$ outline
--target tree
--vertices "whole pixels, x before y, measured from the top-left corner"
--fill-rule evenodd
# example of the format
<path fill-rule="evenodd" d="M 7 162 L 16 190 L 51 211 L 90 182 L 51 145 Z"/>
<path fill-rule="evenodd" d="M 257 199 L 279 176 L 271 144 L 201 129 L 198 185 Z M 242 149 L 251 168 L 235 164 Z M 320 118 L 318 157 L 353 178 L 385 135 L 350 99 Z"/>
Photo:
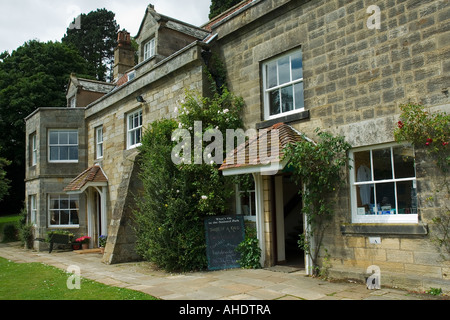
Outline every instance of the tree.
<path fill-rule="evenodd" d="M 212 19 L 217 16 L 229 9 L 235 5 L 241 2 L 243 0 L 212 0 L 211 6 L 210 7 L 210 11 L 209 18 Z"/>
<path fill-rule="evenodd" d="M 11 164 L 11 162 L 3 158 L 0 158 L 0 201 L 7 195 L 9 191 L 10 185 L 9 185 L 11 181 L 6 178 L 6 172 L 4 168 L 5 167 Z"/>
<path fill-rule="evenodd" d="M 69 27 L 65 35 L 62 39 L 63 44 L 72 45 L 79 50 L 80 54 L 88 63 L 90 74 L 100 81 L 113 81 L 113 76 L 114 50 L 117 45 L 117 35 L 119 30 L 119 26 L 116 21 L 114 13 L 105 9 L 98 9 L 87 14 L 82 14 L 80 28 Z"/>
<path fill-rule="evenodd" d="M 35 40 L 27 42 L 10 54 L 4 53 L 0 55 L 0 131 L 2 135 L 0 142 L 0 157 L 6 158 L 12 162 L 8 169 L 8 177 L 11 181 L 10 197 L 7 199 L 9 204 L 5 210 L 19 210 L 23 202 L 24 189 L 25 157 L 25 123 L 24 118 L 30 114 L 39 107 L 66 107 L 66 101 L 65 92 L 70 73 L 77 73 L 83 76 L 87 70 L 86 63 L 76 50 L 58 42 L 41 43 Z"/>

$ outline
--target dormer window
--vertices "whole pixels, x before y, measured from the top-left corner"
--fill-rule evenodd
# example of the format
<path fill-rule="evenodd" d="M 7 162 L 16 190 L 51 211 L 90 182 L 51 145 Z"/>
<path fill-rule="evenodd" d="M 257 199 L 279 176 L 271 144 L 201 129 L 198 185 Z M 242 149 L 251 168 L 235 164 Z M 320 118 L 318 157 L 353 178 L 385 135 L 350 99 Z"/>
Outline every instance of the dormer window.
<path fill-rule="evenodd" d="M 148 60 L 149 59 L 155 55 L 155 38 L 154 38 L 144 44 L 144 60 Z"/>

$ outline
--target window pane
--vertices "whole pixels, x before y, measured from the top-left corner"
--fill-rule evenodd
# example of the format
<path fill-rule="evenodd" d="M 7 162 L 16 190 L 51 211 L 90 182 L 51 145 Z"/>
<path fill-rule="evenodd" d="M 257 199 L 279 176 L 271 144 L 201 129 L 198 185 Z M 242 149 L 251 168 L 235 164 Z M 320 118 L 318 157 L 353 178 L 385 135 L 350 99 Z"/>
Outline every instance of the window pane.
<path fill-rule="evenodd" d="M 392 181 L 392 183 L 386 183 L 376 184 L 376 192 L 377 208 L 378 214 L 396 214 L 396 207 L 395 202 L 396 204 L 395 193 L 395 185 Z"/>
<path fill-rule="evenodd" d="M 136 140 L 134 131 L 133 131 L 129 133 L 130 141 L 130 146 L 132 146 L 136 144 Z"/>
<path fill-rule="evenodd" d="M 63 160 L 61 161 L 68 160 L 69 160 L 69 147 L 59 147 L 59 149 L 60 155 L 58 160 Z"/>
<path fill-rule="evenodd" d="M 391 155 L 391 151 L 390 147 L 385 149 L 379 149 L 373 151 L 373 156 L 374 176 L 375 180 L 380 180 L 391 179 L 393 178 L 392 174 Z"/>
<path fill-rule="evenodd" d="M 277 86 L 278 82 L 277 77 L 277 66 L 276 62 L 271 62 L 273 63 L 269 63 L 266 67 L 267 84 L 267 88 L 271 88 Z"/>
<path fill-rule="evenodd" d="M 400 146 L 393 148 L 394 156 L 394 163 L 395 177 L 396 179 L 405 178 L 411 178 L 415 177 L 414 156 L 413 148 L 404 146 Z"/>
<path fill-rule="evenodd" d="M 59 160 L 59 148 L 57 147 L 50 147 L 50 160 L 52 161 Z"/>
<path fill-rule="evenodd" d="M 69 144 L 73 145 L 77 145 L 78 143 L 78 133 L 76 132 L 73 132 L 69 133 Z"/>
<path fill-rule="evenodd" d="M 303 78 L 303 74 L 302 57 L 302 53 L 300 52 L 298 52 L 291 57 L 292 61 L 291 60 L 292 71 L 292 75 L 293 81 L 298 80 Z"/>
<path fill-rule="evenodd" d="M 294 110 L 293 91 L 293 86 L 289 86 L 281 89 L 281 93 L 282 109 L 283 112 L 286 112 Z"/>
<path fill-rule="evenodd" d="M 361 151 L 363 152 L 358 152 L 354 153 L 354 166 L 357 171 L 356 172 L 356 182 L 372 181 L 371 166 L 370 155 L 370 151 Z"/>
<path fill-rule="evenodd" d="M 78 211 L 76 211 L 72 210 L 70 213 L 70 224 L 75 225 L 79 224 L 79 222 Z"/>
<path fill-rule="evenodd" d="M 59 132 L 59 144 L 62 145 L 60 144 L 65 144 L 65 145 L 69 144 L 69 133 L 67 132 Z"/>
<path fill-rule="evenodd" d="M 59 140 L 58 139 L 58 132 L 50 132 L 50 144 L 53 145 L 57 145 Z"/>
<path fill-rule="evenodd" d="M 60 224 L 63 225 L 69 225 L 69 221 L 70 221 L 69 217 L 70 215 L 70 211 L 68 210 L 61 210 L 60 217 Z"/>
<path fill-rule="evenodd" d="M 270 97 L 269 95 L 270 101 L 270 115 L 276 115 L 280 113 L 280 94 L 279 90 L 276 90 L 272 92 L 270 92 Z"/>
<path fill-rule="evenodd" d="M 50 222 L 51 225 L 59 225 L 60 223 L 59 211 L 51 211 Z"/>
<path fill-rule="evenodd" d="M 361 185 L 357 186 L 356 185 L 358 214 L 373 214 L 375 213 L 374 208 L 374 185 L 372 184 L 368 184 L 366 185 Z M 361 210 L 365 210 L 362 213 Z"/>
<path fill-rule="evenodd" d="M 141 134 L 142 130 L 140 129 L 139 129 L 135 131 L 136 137 L 136 144 L 141 143 Z"/>
<path fill-rule="evenodd" d="M 290 71 L 291 73 L 290 64 L 290 60 L 289 56 L 287 57 L 285 57 L 278 60 L 278 65 L 279 81 L 279 85 L 290 82 L 291 80 L 291 76 Z"/>
<path fill-rule="evenodd" d="M 404 181 L 400 182 L 397 182 L 397 192 L 398 210 L 398 214 L 417 214 L 417 192 L 414 186 L 416 182 L 410 181 Z"/>
<path fill-rule="evenodd" d="M 299 83 L 294 86 L 295 102 L 295 108 L 296 110 L 305 108 L 304 107 L 304 91 L 303 82 Z"/>
<path fill-rule="evenodd" d="M 70 200 L 70 209 L 78 209 L 78 201 L 76 200 Z"/>
<path fill-rule="evenodd" d="M 50 208 L 51 210 L 55 209 L 59 209 L 59 197 L 51 197 L 50 202 Z"/>
<path fill-rule="evenodd" d="M 70 147 L 68 148 L 69 152 L 69 160 L 78 160 L 78 147 Z"/>

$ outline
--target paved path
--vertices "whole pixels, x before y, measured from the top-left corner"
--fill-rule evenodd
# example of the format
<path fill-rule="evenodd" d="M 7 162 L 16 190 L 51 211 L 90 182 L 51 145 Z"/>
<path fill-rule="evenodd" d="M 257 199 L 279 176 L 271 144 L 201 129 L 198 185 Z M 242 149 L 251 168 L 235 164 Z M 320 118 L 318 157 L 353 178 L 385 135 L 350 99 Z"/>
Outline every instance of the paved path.
<path fill-rule="evenodd" d="M 288 273 L 269 270 L 265 269 L 251 270 L 236 269 L 210 272 L 197 272 L 181 274 L 171 274 L 153 269 L 150 264 L 145 262 L 114 265 L 107 265 L 103 264 L 99 253 L 81 254 L 70 252 L 53 251 L 53 253 L 24 250 L 16 244 L 0 244 L 0 256 L 15 262 L 22 263 L 38 262 L 66 270 L 69 266 L 74 265 L 80 267 L 82 277 L 113 286 L 122 287 L 144 292 L 163 300 L 422 300 L 427 297 L 411 294 L 402 290 L 386 288 L 379 290 L 367 290 L 364 284 L 348 282 L 333 283 L 308 277 L 301 271 Z"/>

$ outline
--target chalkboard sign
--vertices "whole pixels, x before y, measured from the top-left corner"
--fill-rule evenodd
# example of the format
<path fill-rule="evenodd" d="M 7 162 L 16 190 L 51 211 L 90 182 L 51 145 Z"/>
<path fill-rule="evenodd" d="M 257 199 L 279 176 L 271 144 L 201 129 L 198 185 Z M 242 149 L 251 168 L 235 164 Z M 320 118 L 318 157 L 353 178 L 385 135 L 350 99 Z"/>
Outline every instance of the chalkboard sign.
<path fill-rule="evenodd" d="M 236 268 L 241 267 L 237 261 L 240 260 L 240 253 L 235 251 L 237 247 L 244 239 L 245 233 L 243 217 L 237 216 L 219 216 L 205 219 L 205 226 L 207 246 L 208 270 L 219 270 L 223 269 Z"/>

